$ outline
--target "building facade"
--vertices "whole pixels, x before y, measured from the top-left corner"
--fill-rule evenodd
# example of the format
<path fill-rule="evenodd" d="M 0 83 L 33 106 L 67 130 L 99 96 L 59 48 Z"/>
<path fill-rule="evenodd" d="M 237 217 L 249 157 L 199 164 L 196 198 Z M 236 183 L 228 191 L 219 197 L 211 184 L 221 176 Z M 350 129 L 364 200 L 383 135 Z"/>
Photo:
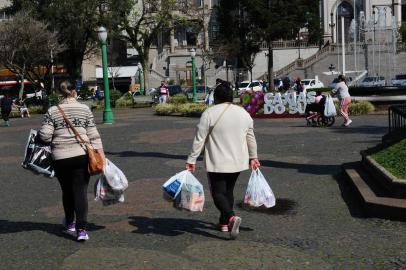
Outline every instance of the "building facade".
<path fill-rule="evenodd" d="M 323 28 L 325 41 L 329 40 L 333 42 L 341 42 L 342 36 L 342 28 L 344 24 L 344 37 L 348 40 L 350 40 L 350 34 L 354 32 L 354 24 L 353 20 L 355 20 L 355 27 L 358 32 L 371 32 L 377 28 L 390 30 L 392 28 L 399 28 L 402 22 L 406 21 L 406 1 L 400 0 L 320 0 L 320 9 L 321 21 Z"/>

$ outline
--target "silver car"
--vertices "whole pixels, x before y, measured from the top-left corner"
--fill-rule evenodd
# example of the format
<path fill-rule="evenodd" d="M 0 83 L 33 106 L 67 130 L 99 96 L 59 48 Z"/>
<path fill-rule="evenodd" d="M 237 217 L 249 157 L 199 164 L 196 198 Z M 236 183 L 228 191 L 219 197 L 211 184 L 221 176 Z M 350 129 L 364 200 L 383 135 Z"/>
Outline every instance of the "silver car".
<path fill-rule="evenodd" d="M 394 79 L 392 79 L 392 85 L 395 86 L 406 86 L 406 74 L 401 74 L 403 75 L 396 75 Z"/>
<path fill-rule="evenodd" d="M 359 85 L 359 86 L 364 87 L 381 87 L 386 86 L 386 81 L 384 77 L 382 76 L 374 76 L 372 77 L 367 77 L 363 79 Z"/>

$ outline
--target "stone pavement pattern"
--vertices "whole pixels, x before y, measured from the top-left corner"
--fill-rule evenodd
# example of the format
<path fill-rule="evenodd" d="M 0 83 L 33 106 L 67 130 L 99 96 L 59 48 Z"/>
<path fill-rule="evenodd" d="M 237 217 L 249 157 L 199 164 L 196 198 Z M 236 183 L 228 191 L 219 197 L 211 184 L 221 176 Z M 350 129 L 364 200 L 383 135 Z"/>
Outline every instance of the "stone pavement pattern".
<path fill-rule="evenodd" d="M 10 128 L 0 127 L 0 269 L 406 269 L 406 223 L 364 217 L 348 185 L 341 177 L 340 167 L 342 163 L 360 160 L 359 151 L 377 143 L 386 131 L 387 117 L 380 115 L 355 117 L 351 128 L 343 128 L 338 125 L 326 129 L 306 127 L 303 119 L 255 120 L 256 131 L 263 174 L 268 178 L 277 198 L 277 205 L 270 209 L 252 209 L 241 204 L 250 173 L 242 173 L 236 186 L 236 211 L 243 219 L 241 236 L 235 241 L 229 241 L 226 236 L 215 229 L 218 214 L 209 195 L 205 173 L 200 161 L 196 175 L 206 188 L 207 202 L 203 214 L 176 210 L 162 198 L 161 185 L 168 178 L 182 169 L 193 138 L 194 129 L 198 119 L 154 116 L 150 109 L 116 111 L 116 125 L 98 125 L 102 136 L 107 156 L 124 171 L 130 181 L 125 204 L 104 207 L 93 201 L 93 190 L 89 188 L 90 241 L 80 244 L 62 235 L 60 223 L 63 217 L 59 186 L 56 180 L 36 176 L 20 167 L 23 150 L 29 129 L 39 127 L 42 118 L 36 115 L 31 119 L 15 119 Z M 101 113 L 96 113 L 97 120 L 101 123 Z M 91 187 L 96 179 L 92 178 Z"/>

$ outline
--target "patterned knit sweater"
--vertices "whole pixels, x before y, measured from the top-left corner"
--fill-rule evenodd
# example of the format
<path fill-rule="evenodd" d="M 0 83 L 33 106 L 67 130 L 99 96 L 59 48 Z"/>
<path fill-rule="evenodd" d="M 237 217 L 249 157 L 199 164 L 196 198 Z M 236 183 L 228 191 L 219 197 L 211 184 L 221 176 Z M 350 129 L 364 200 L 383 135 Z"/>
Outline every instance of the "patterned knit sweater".
<path fill-rule="evenodd" d="M 52 106 L 44 116 L 44 119 L 39 134 L 42 141 L 49 143 L 51 143 L 52 153 L 54 160 L 64 159 L 78 156 L 86 154 L 85 150 L 79 143 L 73 132 L 64 120 L 62 115 L 56 106 Z M 61 101 L 59 104 L 62 109 L 77 131 L 86 142 L 90 142 L 95 149 L 102 149 L 102 144 L 101 139 L 95 124 L 93 115 L 88 106 L 79 103 L 73 98 L 69 98 Z"/>

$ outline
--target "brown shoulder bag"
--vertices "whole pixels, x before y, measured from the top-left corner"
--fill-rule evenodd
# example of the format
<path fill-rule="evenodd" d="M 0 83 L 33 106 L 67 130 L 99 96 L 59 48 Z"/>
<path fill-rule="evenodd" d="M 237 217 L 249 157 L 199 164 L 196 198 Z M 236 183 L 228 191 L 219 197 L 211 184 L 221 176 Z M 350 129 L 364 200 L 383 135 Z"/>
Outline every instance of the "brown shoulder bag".
<path fill-rule="evenodd" d="M 70 128 L 74 133 L 79 143 L 86 148 L 86 150 L 88 157 L 88 170 L 91 175 L 98 174 L 103 172 L 103 160 L 102 156 L 98 150 L 93 148 L 91 144 L 83 140 L 83 139 L 74 127 L 62 109 L 58 104 L 57 106 L 58 110 L 59 110 L 63 117 L 65 122 L 67 123 Z"/>

